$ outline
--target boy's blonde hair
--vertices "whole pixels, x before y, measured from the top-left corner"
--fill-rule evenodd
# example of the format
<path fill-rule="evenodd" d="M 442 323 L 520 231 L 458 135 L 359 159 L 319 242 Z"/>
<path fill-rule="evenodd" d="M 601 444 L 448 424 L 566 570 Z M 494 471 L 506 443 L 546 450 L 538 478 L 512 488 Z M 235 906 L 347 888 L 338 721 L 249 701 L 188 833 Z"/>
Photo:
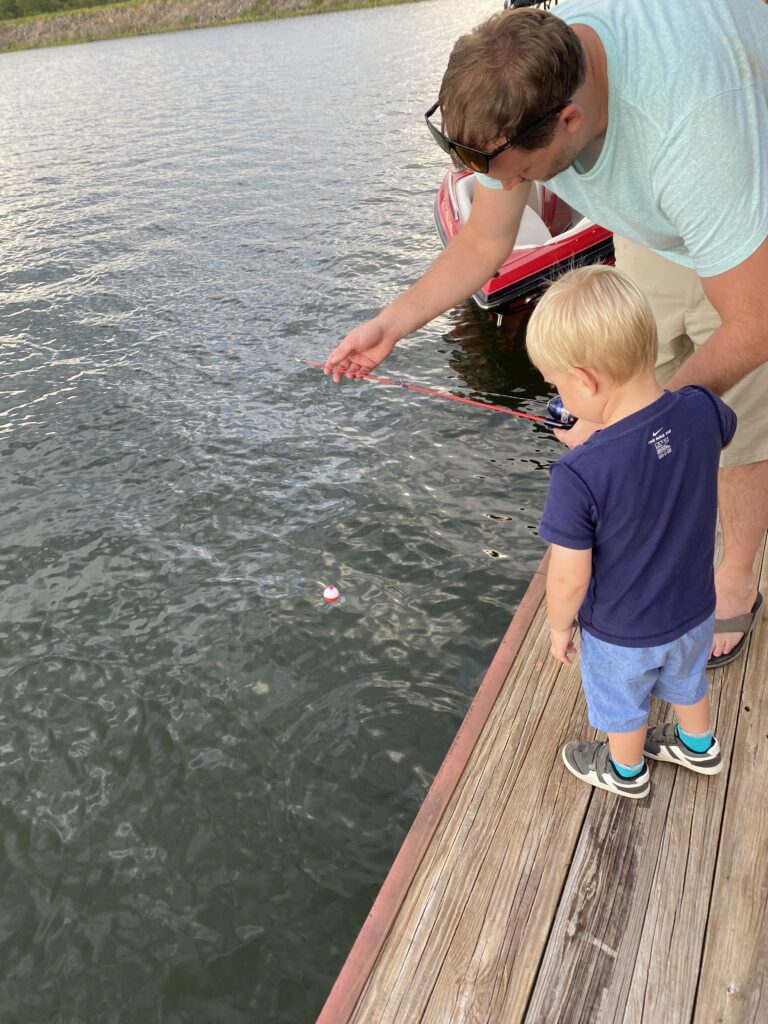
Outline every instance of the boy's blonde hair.
<path fill-rule="evenodd" d="M 575 367 L 588 368 L 602 373 L 617 385 L 655 367 L 658 346 L 656 325 L 647 298 L 627 275 L 613 267 L 595 265 L 569 271 L 549 287 L 533 312 L 527 327 L 526 346 L 531 361 L 539 367 L 567 373 Z"/>

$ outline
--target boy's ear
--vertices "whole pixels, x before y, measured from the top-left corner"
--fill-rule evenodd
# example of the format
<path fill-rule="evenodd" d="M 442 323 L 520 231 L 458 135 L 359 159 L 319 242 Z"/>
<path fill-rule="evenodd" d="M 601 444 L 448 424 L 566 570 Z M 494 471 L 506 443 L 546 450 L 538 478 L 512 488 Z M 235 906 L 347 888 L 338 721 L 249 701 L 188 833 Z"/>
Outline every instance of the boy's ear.
<path fill-rule="evenodd" d="M 596 395 L 600 387 L 601 382 L 596 373 L 591 369 L 580 367 L 573 367 L 571 371 L 574 376 L 578 379 L 581 384 L 588 392 L 590 396 Z"/>

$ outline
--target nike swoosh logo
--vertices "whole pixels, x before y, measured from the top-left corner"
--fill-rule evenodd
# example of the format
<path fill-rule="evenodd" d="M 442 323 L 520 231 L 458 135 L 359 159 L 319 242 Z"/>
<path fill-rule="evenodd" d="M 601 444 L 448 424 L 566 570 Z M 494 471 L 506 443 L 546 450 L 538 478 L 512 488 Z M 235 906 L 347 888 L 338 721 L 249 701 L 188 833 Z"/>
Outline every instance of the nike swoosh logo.
<path fill-rule="evenodd" d="M 654 432 L 653 432 L 652 436 L 655 437 L 659 434 L 661 433 L 664 428 L 660 428 L 660 429 Z"/>

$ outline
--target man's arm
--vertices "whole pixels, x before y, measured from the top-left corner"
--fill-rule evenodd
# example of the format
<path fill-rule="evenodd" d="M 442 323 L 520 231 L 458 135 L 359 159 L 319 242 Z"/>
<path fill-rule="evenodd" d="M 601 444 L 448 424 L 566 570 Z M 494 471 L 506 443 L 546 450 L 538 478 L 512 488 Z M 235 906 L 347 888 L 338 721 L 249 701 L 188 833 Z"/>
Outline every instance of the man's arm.
<path fill-rule="evenodd" d="M 705 293 L 721 318 L 722 325 L 699 350 L 687 359 L 667 385 L 672 391 L 692 383 L 704 386 L 721 395 L 750 372 L 768 360 L 768 238 L 750 257 L 738 266 L 722 274 L 702 280 Z"/>
<path fill-rule="evenodd" d="M 397 326 L 400 338 L 467 299 L 490 278 L 509 255 L 520 227 L 523 211 L 530 193 L 531 183 L 525 182 L 508 191 L 488 188 L 478 183 L 475 187 L 470 217 L 460 233 L 439 256 L 416 283 L 379 314 Z"/>
<path fill-rule="evenodd" d="M 469 297 L 491 277 L 509 254 L 516 238 L 531 185 L 525 182 L 508 191 L 488 188 L 478 184 L 475 189 L 470 217 L 461 232 L 439 256 L 418 281 L 386 307 L 372 320 L 352 330 L 327 358 L 325 369 L 338 382 L 342 376 L 352 377 L 370 372 L 389 354 L 400 339 Z"/>
<path fill-rule="evenodd" d="M 575 649 L 572 640 L 575 618 L 587 592 L 591 576 L 592 564 L 592 549 L 576 550 L 552 544 L 546 582 L 547 611 L 551 637 L 551 655 L 565 664 L 570 664 L 570 655 Z"/>
<path fill-rule="evenodd" d="M 719 314 L 722 325 L 699 350 L 689 357 L 665 386 L 671 391 L 692 384 L 704 386 L 721 395 L 748 373 L 768 360 L 768 238 L 752 255 L 736 268 L 717 276 L 701 279 L 706 295 Z M 571 430 L 554 430 L 556 438 L 570 448 L 583 443 L 599 426 L 580 419 Z"/>

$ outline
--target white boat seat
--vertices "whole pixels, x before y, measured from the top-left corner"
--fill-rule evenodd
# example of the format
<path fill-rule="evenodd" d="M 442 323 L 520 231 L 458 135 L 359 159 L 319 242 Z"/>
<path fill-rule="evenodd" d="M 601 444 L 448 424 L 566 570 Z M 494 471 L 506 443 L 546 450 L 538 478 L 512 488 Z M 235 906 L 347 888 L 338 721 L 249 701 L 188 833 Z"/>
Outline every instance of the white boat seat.
<path fill-rule="evenodd" d="M 474 173 L 459 180 L 456 185 L 456 199 L 461 220 L 465 225 L 469 218 L 474 191 L 475 179 Z"/>
<path fill-rule="evenodd" d="M 546 244 L 552 240 L 552 235 L 542 219 L 530 206 L 526 206 L 523 211 L 523 216 L 515 243 L 515 248 L 522 246 L 537 246 Z"/>
<path fill-rule="evenodd" d="M 532 246 L 545 244 L 552 240 L 551 233 L 539 215 L 543 186 L 538 182 L 533 182 L 529 199 L 524 211 L 520 229 L 515 244 L 517 246 Z M 472 174 L 460 179 L 456 186 L 456 199 L 461 219 L 466 224 L 470 214 L 476 177 Z"/>

